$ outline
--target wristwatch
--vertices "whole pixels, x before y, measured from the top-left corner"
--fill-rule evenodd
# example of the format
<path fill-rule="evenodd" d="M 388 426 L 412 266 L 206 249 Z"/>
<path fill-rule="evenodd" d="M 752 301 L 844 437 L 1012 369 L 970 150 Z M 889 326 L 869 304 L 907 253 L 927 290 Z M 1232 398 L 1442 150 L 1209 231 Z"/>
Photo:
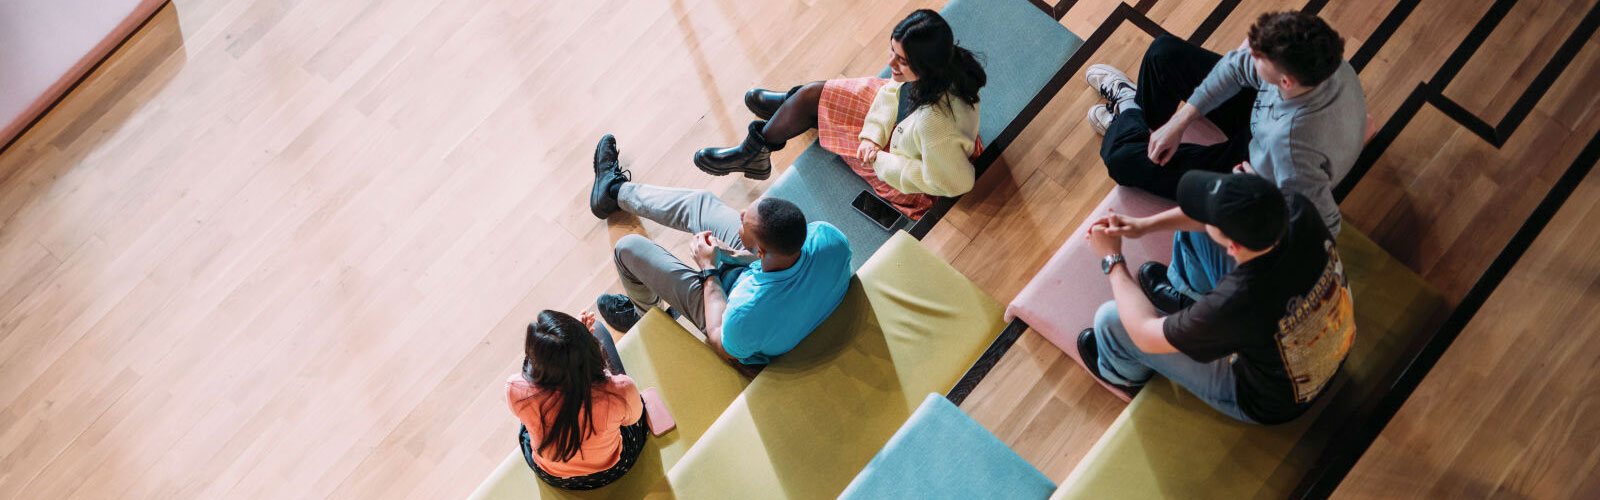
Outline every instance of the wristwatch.
<path fill-rule="evenodd" d="M 722 269 L 718 266 L 701 270 L 697 273 L 699 281 L 703 283 L 705 281 L 714 277 L 720 277 L 722 273 Z"/>
<path fill-rule="evenodd" d="M 1101 263 L 1102 270 L 1104 274 L 1109 275 L 1114 265 L 1121 263 L 1125 263 L 1125 259 L 1123 255 L 1119 253 L 1120 254 L 1113 254 L 1105 256 L 1102 260 Z"/>

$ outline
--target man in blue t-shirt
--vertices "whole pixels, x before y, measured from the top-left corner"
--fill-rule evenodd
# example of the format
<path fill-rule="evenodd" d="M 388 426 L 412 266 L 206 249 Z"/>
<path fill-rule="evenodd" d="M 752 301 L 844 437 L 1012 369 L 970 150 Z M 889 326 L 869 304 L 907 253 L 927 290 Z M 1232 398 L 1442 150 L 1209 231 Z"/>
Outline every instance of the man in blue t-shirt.
<path fill-rule="evenodd" d="M 760 198 L 745 211 L 734 210 L 707 191 L 653 186 L 630 182 L 618 164 L 615 140 L 607 134 L 597 147 L 594 165 L 596 175 L 590 198 L 591 211 L 602 220 L 620 210 L 694 235 L 690 249 L 693 267 L 642 235 L 630 234 L 617 241 L 613 258 L 627 294 L 602 295 L 597 302 L 600 314 L 612 327 L 628 331 L 648 308 L 660 305 L 663 299 L 703 331 L 715 353 L 746 365 L 764 365 L 774 357 L 792 349 L 838 307 L 851 279 L 851 251 L 845 236 L 827 222 L 807 222 L 799 207 L 777 198 Z"/>

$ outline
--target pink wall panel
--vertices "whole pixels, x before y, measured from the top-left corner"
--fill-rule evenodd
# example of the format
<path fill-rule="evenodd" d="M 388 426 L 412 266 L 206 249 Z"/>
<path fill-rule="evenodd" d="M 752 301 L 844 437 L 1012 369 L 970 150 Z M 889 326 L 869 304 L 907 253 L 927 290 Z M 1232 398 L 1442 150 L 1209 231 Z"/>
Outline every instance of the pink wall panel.
<path fill-rule="evenodd" d="M 134 29 L 157 10 L 166 0 L 0 0 L 0 125 L 0 145 L 8 143 L 39 114 L 47 108 Z"/>

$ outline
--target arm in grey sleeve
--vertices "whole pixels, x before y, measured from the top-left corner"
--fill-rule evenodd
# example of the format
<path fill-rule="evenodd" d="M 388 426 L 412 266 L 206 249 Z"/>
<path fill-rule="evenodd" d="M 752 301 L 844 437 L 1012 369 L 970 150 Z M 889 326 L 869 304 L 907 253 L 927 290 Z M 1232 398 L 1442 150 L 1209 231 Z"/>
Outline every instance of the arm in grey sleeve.
<path fill-rule="evenodd" d="M 1331 234 L 1337 236 L 1341 218 L 1338 205 L 1332 193 L 1332 182 L 1326 157 L 1312 150 L 1302 148 L 1292 154 L 1284 166 L 1290 167 L 1275 172 L 1279 187 L 1285 194 L 1298 194 L 1304 196 L 1314 204 L 1324 224 L 1328 226 Z"/>
<path fill-rule="evenodd" d="M 1203 114 L 1214 110 L 1224 102 L 1234 96 L 1244 87 L 1259 89 L 1265 87 L 1255 70 L 1250 50 L 1246 48 L 1232 51 L 1224 55 L 1198 87 L 1193 92 L 1187 101 Z"/>

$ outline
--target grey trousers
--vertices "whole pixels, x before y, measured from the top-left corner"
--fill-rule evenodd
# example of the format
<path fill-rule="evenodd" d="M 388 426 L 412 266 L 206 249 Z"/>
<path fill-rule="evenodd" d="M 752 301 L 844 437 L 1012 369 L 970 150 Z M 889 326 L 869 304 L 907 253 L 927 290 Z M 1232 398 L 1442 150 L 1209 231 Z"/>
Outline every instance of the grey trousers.
<path fill-rule="evenodd" d="M 620 239 L 614 247 L 614 260 L 626 294 L 642 315 L 663 300 L 675 307 L 698 328 L 704 329 L 703 283 L 698 279 L 698 269 L 683 262 L 666 249 L 642 235 L 630 234 Z M 620 187 L 618 200 L 622 210 L 677 230 L 692 233 L 707 231 L 736 250 L 744 249 L 739 234 L 741 223 L 740 212 L 730 207 L 708 191 L 652 186 L 628 182 Z"/>

